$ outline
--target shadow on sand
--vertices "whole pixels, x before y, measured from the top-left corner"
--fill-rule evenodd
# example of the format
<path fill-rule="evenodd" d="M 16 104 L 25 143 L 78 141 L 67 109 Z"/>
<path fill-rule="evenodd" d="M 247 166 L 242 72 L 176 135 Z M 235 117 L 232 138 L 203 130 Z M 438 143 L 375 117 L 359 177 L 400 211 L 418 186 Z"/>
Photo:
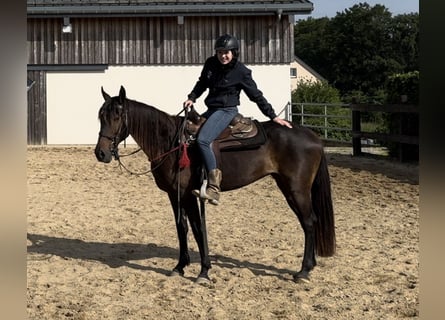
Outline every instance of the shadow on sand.
<path fill-rule="evenodd" d="M 170 275 L 171 270 L 162 269 L 151 266 L 145 266 L 133 262 L 136 260 L 143 260 L 155 258 L 161 258 L 178 259 L 180 250 L 169 247 L 156 245 L 152 243 L 148 244 L 120 243 L 87 242 L 80 240 L 27 233 L 27 238 L 31 243 L 27 248 L 28 254 L 39 254 L 50 257 L 54 255 L 63 258 L 96 261 L 105 264 L 112 268 L 127 267 L 135 269 L 151 271 L 164 275 Z M 254 274 L 258 276 L 273 276 L 283 279 L 289 279 L 286 275 L 292 274 L 292 271 L 284 269 L 279 269 L 272 266 L 240 260 L 217 254 L 210 257 L 213 265 L 217 265 L 222 268 L 247 268 Z M 189 251 L 192 263 L 199 263 L 199 253 L 195 251 Z"/>

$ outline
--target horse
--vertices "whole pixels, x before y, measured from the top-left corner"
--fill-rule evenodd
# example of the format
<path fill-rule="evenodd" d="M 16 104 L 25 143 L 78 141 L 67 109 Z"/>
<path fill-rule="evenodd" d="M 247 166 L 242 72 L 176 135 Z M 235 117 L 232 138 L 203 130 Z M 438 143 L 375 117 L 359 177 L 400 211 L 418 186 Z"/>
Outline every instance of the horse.
<path fill-rule="evenodd" d="M 108 163 L 118 155 L 118 145 L 130 135 L 147 156 L 156 185 L 168 195 L 174 214 L 179 245 L 179 259 L 170 274 L 184 276 L 184 270 L 190 263 L 187 240 L 188 227 L 187 217 L 199 249 L 201 269 L 195 281 L 202 284 L 211 282 L 208 274 L 211 267 L 208 248 L 204 208 L 204 201 L 192 194 L 193 189 L 199 189 L 203 180 L 202 173 L 202 162 L 198 148 L 192 143 L 185 149 L 182 138 L 185 116 L 171 115 L 150 105 L 127 98 L 125 88 L 121 85 L 118 96 L 112 97 L 101 88 L 102 95 L 105 100 L 98 113 L 100 124 L 99 136 L 94 152 L 98 161 Z M 291 209 L 297 217 L 304 232 L 304 251 L 301 269 L 292 275 L 294 281 L 309 281 L 309 273 L 316 265 L 316 256 L 329 257 L 335 254 L 336 245 L 333 204 L 331 194 L 331 186 L 326 156 L 321 139 L 311 130 L 300 126 L 286 127 L 270 121 L 260 122 L 263 127 L 267 138 L 265 143 L 256 148 L 226 152 L 220 152 L 219 166 L 222 172 L 221 192 L 232 190 L 246 186 L 266 176 L 272 176 Z M 181 152 L 187 152 L 188 165 L 180 165 Z"/>

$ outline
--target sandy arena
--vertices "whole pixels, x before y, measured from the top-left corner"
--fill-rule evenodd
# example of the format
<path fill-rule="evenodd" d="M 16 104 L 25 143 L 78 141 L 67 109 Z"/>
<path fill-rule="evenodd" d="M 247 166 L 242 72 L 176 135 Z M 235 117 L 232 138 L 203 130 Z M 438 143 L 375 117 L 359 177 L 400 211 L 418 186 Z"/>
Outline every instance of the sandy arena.
<path fill-rule="evenodd" d="M 28 147 L 27 159 L 28 179 L 28 214 L 27 311 L 29 319 L 37 320 L 80 319 L 97 320 L 188 319 L 224 320 L 233 319 L 318 319 L 419 319 L 419 191 L 418 166 L 377 158 L 352 156 L 335 148 L 328 150 L 328 156 L 336 221 L 337 253 L 333 258 L 319 258 L 309 283 L 294 283 L 291 274 L 300 269 L 303 250 L 303 230 L 271 178 L 265 178 L 243 189 L 223 193 L 219 207 L 207 205 L 207 216 L 209 247 L 213 266 L 210 271 L 211 285 L 206 287 L 194 283 L 199 270 L 199 257 L 196 244 L 190 230 L 189 237 L 192 263 L 186 270 L 185 277 L 168 277 L 177 260 L 178 246 L 173 213 L 165 193 L 157 188 L 151 175 L 131 175 L 119 169 L 116 160 L 107 165 L 96 161 L 92 146 Z M 148 162 L 142 153 L 122 159 L 132 170 L 141 172 L 148 169 Z M 132 151 L 133 147 L 121 148 L 122 154 Z"/>

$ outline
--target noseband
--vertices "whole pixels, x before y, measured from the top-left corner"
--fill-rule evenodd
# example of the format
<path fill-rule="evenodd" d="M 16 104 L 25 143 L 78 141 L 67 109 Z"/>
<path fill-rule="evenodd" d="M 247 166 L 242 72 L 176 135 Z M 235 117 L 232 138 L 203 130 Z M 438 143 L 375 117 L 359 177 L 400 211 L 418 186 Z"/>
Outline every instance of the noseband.
<path fill-rule="evenodd" d="M 115 160 L 119 160 L 118 146 L 116 142 L 117 140 L 117 135 L 113 137 L 105 135 L 100 132 L 99 133 L 99 137 L 102 137 L 107 139 L 111 141 L 110 150 L 111 153 Z"/>

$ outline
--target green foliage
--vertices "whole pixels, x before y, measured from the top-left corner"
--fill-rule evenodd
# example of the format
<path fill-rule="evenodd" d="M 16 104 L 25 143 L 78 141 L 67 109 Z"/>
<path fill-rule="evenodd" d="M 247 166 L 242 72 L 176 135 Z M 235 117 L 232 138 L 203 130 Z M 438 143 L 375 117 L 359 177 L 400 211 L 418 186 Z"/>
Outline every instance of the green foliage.
<path fill-rule="evenodd" d="M 419 70 L 419 28 L 419 14 L 405 14 L 395 16 L 392 21 L 389 32 L 390 32 L 392 41 L 397 45 L 393 45 L 393 55 L 397 57 L 399 62 L 404 66 L 403 72 L 407 72 Z"/>
<path fill-rule="evenodd" d="M 322 67 L 326 61 L 324 54 L 329 48 L 329 43 L 327 43 L 325 37 L 326 31 L 326 27 L 330 20 L 326 17 L 317 19 L 310 17 L 306 20 L 303 20 L 294 26 L 295 48 L 295 54 L 318 71 L 323 73 L 324 69 Z"/>
<path fill-rule="evenodd" d="M 364 92 L 360 90 L 354 90 L 342 96 L 342 101 L 346 103 L 372 104 L 383 104 L 386 102 L 387 98 L 387 94 L 385 90 L 383 89 L 379 89 L 372 92 L 375 94 L 371 95 L 368 95 Z"/>
<path fill-rule="evenodd" d="M 406 95 L 406 103 L 419 104 L 419 42 L 419 13 L 392 16 L 384 5 L 371 6 L 366 3 L 359 3 L 339 13 L 333 18 L 328 18 L 299 20 L 294 27 L 295 54 L 318 72 L 335 88 L 340 92 L 341 101 L 345 103 L 380 104 L 401 103 L 401 96 Z M 413 135 L 418 134 L 418 115 L 407 114 L 402 117 L 380 112 L 362 113 L 362 130 L 370 132 L 395 133 Z M 391 155 L 399 155 L 407 150 L 413 154 L 412 158 L 418 157 L 418 146 L 387 143 Z M 293 100 L 324 102 L 330 102 L 330 100 L 323 101 L 314 99 L 314 93 L 308 90 L 292 94 Z M 314 113 L 322 111 L 310 110 Z"/>
<path fill-rule="evenodd" d="M 372 8 L 367 4 L 356 5 L 333 18 L 329 26 L 330 39 L 332 47 L 330 54 L 331 62 L 335 66 L 333 72 L 329 76 L 332 82 L 343 92 L 347 92 L 353 90 L 360 90 L 369 95 L 371 89 L 379 88 L 385 80 L 388 74 L 401 70 L 401 66 L 390 56 L 391 48 L 391 41 L 386 32 L 391 15 L 384 6 L 378 5 Z"/>
<path fill-rule="evenodd" d="M 399 103 L 406 98 L 405 102 L 411 104 L 418 104 L 419 100 L 419 89 L 420 75 L 418 71 L 407 72 L 409 73 L 399 74 L 395 74 L 390 76 L 387 81 L 386 88 L 388 95 L 387 99 L 389 103 Z"/>
<path fill-rule="evenodd" d="M 301 102 L 318 103 L 341 103 L 340 95 L 338 90 L 331 86 L 325 81 L 318 81 L 314 82 L 305 80 L 301 80 L 297 83 L 297 87 L 292 93 L 292 102 L 296 102 L 303 103 Z"/>
<path fill-rule="evenodd" d="M 402 74 L 395 74 L 390 76 L 386 84 L 386 88 L 388 93 L 388 97 L 387 102 L 396 104 L 401 102 L 411 104 L 418 105 L 419 101 L 419 82 L 420 78 L 418 70 Z M 419 135 L 419 114 L 403 113 L 401 114 L 396 114 L 386 115 L 385 120 L 386 127 L 391 133 L 416 136 Z M 402 153 L 405 160 L 413 160 L 417 161 L 419 157 L 419 148 L 415 145 L 406 145 L 393 143 L 387 142 L 389 143 L 382 143 L 388 148 L 390 156 L 398 156 Z"/>
<path fill-rule="evenodd" d="M 347 93 L 342 96 L 342 101 L 344 101 L 346 103 L 358 103 L 363 104 L 368 102 L 368 97 L 363 91 L 359 90 L 353 90 Z"/>
<path fill-rule="evenodd" d="M 293 121 L 309 127 L 325 139 L 341 141 L 347 141 L 351 140 L 350 131 L 333 129 L 331 128 L 343 128 L 347 129 L 351 127 L 351 121 L 349 108 L 341 106 L 341 101 L 339 91 L 325 82 L 312 82 L 303 80 L 298 82 L 297 88 L 292 93 L 292 104 Z M 328 118 L 323 116 L 328 114 Z M 302 115 L 303 111 L 306 116 Z M 319 115 L 324 117 L 317 117 Z"/>
<path fill-rule="evenodd" d="M 295 54 L 301 58 L 331 83 L 344 96 L 352 97 L 354 93 L 361 92 L 364 96 L 371 97 L 363 100 L 373 100 L 383 103 L 386 95 L 381 93 L 385 90 L 386 80 L 393 74 L 403 73 L 418 70 L 419 22 L 419 14 L 398 15 L 393 17 L 384 5 L 376 5 L 372 7 L 366 3 L 360 3 L 338 14 L 332 19 L 327 18 L 299 20 L 294 27 L 295 41 Z"/>

